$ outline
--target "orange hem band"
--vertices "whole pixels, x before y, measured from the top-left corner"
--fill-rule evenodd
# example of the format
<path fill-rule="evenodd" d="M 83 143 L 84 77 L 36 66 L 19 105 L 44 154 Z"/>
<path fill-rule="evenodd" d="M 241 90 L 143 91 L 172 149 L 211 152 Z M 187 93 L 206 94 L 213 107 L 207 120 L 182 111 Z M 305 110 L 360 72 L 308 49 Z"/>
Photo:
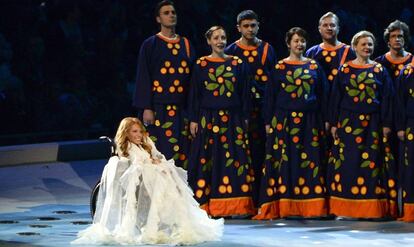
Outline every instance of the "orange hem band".
<path fill-rule="evenodd" d="M 404 203 L 403 214 L 403 216 L 398 220 L 401 220 L 407 222 L 414 222 L 414 203 Z"/>
<path fill-rule="evenodd" d="M 328 207 L 327 209 L 328 203 L 325 198 L 316 198 L 314 199 L 295 200 L 289 199 L 283 199 L 279 201 L 280 217 L 296 216 L 309 217 L 313 217 L 326 216 L 328 212 Z"/>
<path fill-rule="evenodd" d="M 220 198 L 210 199 L 207 203 L 200 206 L 203 209 L 210 215 L 215 217 L 216 216 L 220 216 L 243 215 L 252 215 L 256 214 L 256 210 L 255 210 L 253 201 L 251 197 L 237 197 L 235 198 L 228 198 L 218 199 Z"/>
<path fill-rule="evenodd" d="M 252 218 L 254 220 L 267 220 L 271 219 L 280 218 L 279 213 L 279 202 L 277 201 L 273 201 L 268 203 L 262 204 L 257 215 Z"/>
<path fill-rule="evenodd" d="M 366 199 L 368 200 L 360 199 L 362 200 L 354 199 L 350 199 L 335 197 L 330 197 L 329 205 L 330 207 L 330 213 L 339 216 L 351 217 L 356 218 L 381 218 L 387 216 L 389 211 L 389 207 L 388 203 L 386 199 Z"/>

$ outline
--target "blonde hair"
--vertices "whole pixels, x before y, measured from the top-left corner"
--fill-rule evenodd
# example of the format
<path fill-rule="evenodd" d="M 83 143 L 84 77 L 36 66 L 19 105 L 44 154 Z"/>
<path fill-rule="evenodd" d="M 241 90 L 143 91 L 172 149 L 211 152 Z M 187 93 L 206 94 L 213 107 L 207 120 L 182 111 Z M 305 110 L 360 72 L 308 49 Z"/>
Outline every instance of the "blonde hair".
<path fill-rule="evenodd" d="M 362 31 L 361 31 L 355 34 L 352 39 L 351 43 L 353 47 L 354 48 L 358 43 L 361 38 L 370 37 L 373 41 L 375 46 L 375 44 L 376 40 L 374 35 L 371 32 L 364 30 Z"/>
<path fill-rule="evenodd" d="M 320 17 L 319 21 L 319 25 L 321 25 L 322 21 L 326 18 L 330 18 L 328 17 L 335 19 L 337 26 L 339 26 L 339 19 L 337 15 L 335 13 L 331 12 L 329 12 L 325 13 L 322 17 Z"/>
<path fill-rule="evenodd" d="M 143 149 L 147 151 L 150 155 L 151 157 L 151 146 L 147 141 L 147 135 L 148 135 L 144 126 L 141 121 L 137 118 L 131 117 L 127 117 L 123 119 L 122 119 L 117 130 L 117 132 L 115 138 L 115 142 L 117 146 L 118 154 L 127 157 L 129 156 L 128 149 L 129 143 L 131 142 L 128 138 L 128 133 L 132 127 L 133 126 L 137 124 L 144 133 L 143 134 L 142 142 L 140 145 Z"/>

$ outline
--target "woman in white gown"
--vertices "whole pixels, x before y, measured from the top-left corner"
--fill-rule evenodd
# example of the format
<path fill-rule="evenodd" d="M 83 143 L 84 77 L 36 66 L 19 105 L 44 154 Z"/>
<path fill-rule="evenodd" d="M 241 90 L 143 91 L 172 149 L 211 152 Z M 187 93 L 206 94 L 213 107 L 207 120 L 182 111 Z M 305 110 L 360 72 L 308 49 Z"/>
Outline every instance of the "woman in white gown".
<path fill-rule="evenodd" d="M 78 233 L 78 238 L 71 244 L 194 244 L 206 241 L 215 241 L 220 240 L 223 230 L 223 219 L 215 220 L 209 218 L 205 211 L 199 208 L 199 204 L 193 199 L 193 193 L 187 183 L 187 172 L 181 168 L 175 166 L 173 160 L 167 160 L 156 148 L 153 142 L 148 136 L 143 125 L 137 118 L 127 117 L 122 120 L 118 129 L 115 139 L 117 146 L 118 156 L 111 158 L 103 171 L 95 216 L 92 225 Z"/>

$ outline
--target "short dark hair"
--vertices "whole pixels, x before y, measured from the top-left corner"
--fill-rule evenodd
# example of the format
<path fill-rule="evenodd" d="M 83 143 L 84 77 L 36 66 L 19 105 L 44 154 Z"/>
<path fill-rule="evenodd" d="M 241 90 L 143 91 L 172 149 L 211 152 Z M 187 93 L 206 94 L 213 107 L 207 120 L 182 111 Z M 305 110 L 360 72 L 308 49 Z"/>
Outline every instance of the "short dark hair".
<path fill-rule="evenodd" d="M 213 26 L 208 29 L 205 34 L 205 37 L 208 39 L 210 39 L 214 31 L 222 29 L 220 30 L 222 30 L 226 33 L 225 29 L 221 26 L 216 25 L 218 26 Z"/>
<path fill-rule="evenodd" d="M 396 21 L 391 22 L 387 28 L 385 29 L 383 37 L 384 37 L 384 40 L 387 44 L 389 41 L 391 31 L 392 32 L 396 30 L 402 30 L 403 32 L 403 33 L 405 44 L 405 45 L 409 44 L 411 39 L 409 26 L 406 23 L 399 20 L 394 20 Z"/>
<path fill-rule="evenodd" d="M 160 9 L 165 6 L 173 6 L 175 8 L 173 1 L 169 0 L 163 0 L 157 4 L 155 10 L 154 14 L 156 18 L 157 17 L 160 15 Z"/>
<path fill-rule="evenodd" d="M 245 10 L 241 12 L 237 15 L 237 24 L 239 24 L 244 20 L 249 20 L 253 19 L 258 21 L 258 15 L 252 10 Z"/>
<path fill-rule="evenodd" d="M 285 40 L 286 44 L 289 44 L 292 39 L 293 35 L 296 34 L 301 37 L 302 37 L 306 40 L 308 40 L 308 36 L 307 32 L 303 29 L 299 27 L 294 27 L 290 29 L 289 30 L 285 36 Z"/>

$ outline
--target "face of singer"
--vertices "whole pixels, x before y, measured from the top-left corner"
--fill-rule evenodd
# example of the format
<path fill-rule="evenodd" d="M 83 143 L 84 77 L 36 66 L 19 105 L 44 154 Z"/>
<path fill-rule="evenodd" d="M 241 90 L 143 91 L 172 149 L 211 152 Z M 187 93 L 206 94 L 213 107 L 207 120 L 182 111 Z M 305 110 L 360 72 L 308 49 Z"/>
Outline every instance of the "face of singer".
<path fill-rule="evenodd" d="M 144 136 L 144 132 L 138 124 L 134 124 L 128 131 L 128 136 L 127 134 L 128 140 L 137 145 L 143 144 L 142 143 L 142 141 Z"/>
<path fill-rule="evenodd" d="M 168 28 L 175 27 L 177 24 L 177 15 L 174 6 L 170 5 L 168 5 L 161 7 L 161 9 L 159 10 L 159 14 L 156 18 L 156 20 L 160 25 Z"/>
<path fill-rule="evenodd" d="M 213 32 L 210 39 L 207 39 L 208 44 L 211 46 L 212 52 L 216 54 L 220 54 L 224 53 L 224 50 L 226 46 L 227 42 L 226 34 L 224 30 L 222 29 L 218 29 L 214 31 Z"/>
<path fill-rule="evenodd" d="M 331 17 L 325 17 L 321 22 L 318 28 L 320 33 L 323 40 L 331 41 L 332 40 L 336 40 L 339 32 L 339 27 L 338 22 L 335 18 Z"/>
<path fill-rule="evenodd" d="M 306 40 L 304 37 L 297 35 L 299 34 L 294 34 L 289 44 L 288 45 L 289 50 L 290 48 L 290 53 L 294 54 L 297 56 L 299 56 L 303 54 L 306 48 Z"/>
<path fill-rule="evenodd" d="M 353 47 L 357 56 L 365 60 L 369 59 L 373 53 L 374 51 L 374 42 L 372 38 L 370 37 L 364 37 L 359 39 L 357 45 Z"/>

